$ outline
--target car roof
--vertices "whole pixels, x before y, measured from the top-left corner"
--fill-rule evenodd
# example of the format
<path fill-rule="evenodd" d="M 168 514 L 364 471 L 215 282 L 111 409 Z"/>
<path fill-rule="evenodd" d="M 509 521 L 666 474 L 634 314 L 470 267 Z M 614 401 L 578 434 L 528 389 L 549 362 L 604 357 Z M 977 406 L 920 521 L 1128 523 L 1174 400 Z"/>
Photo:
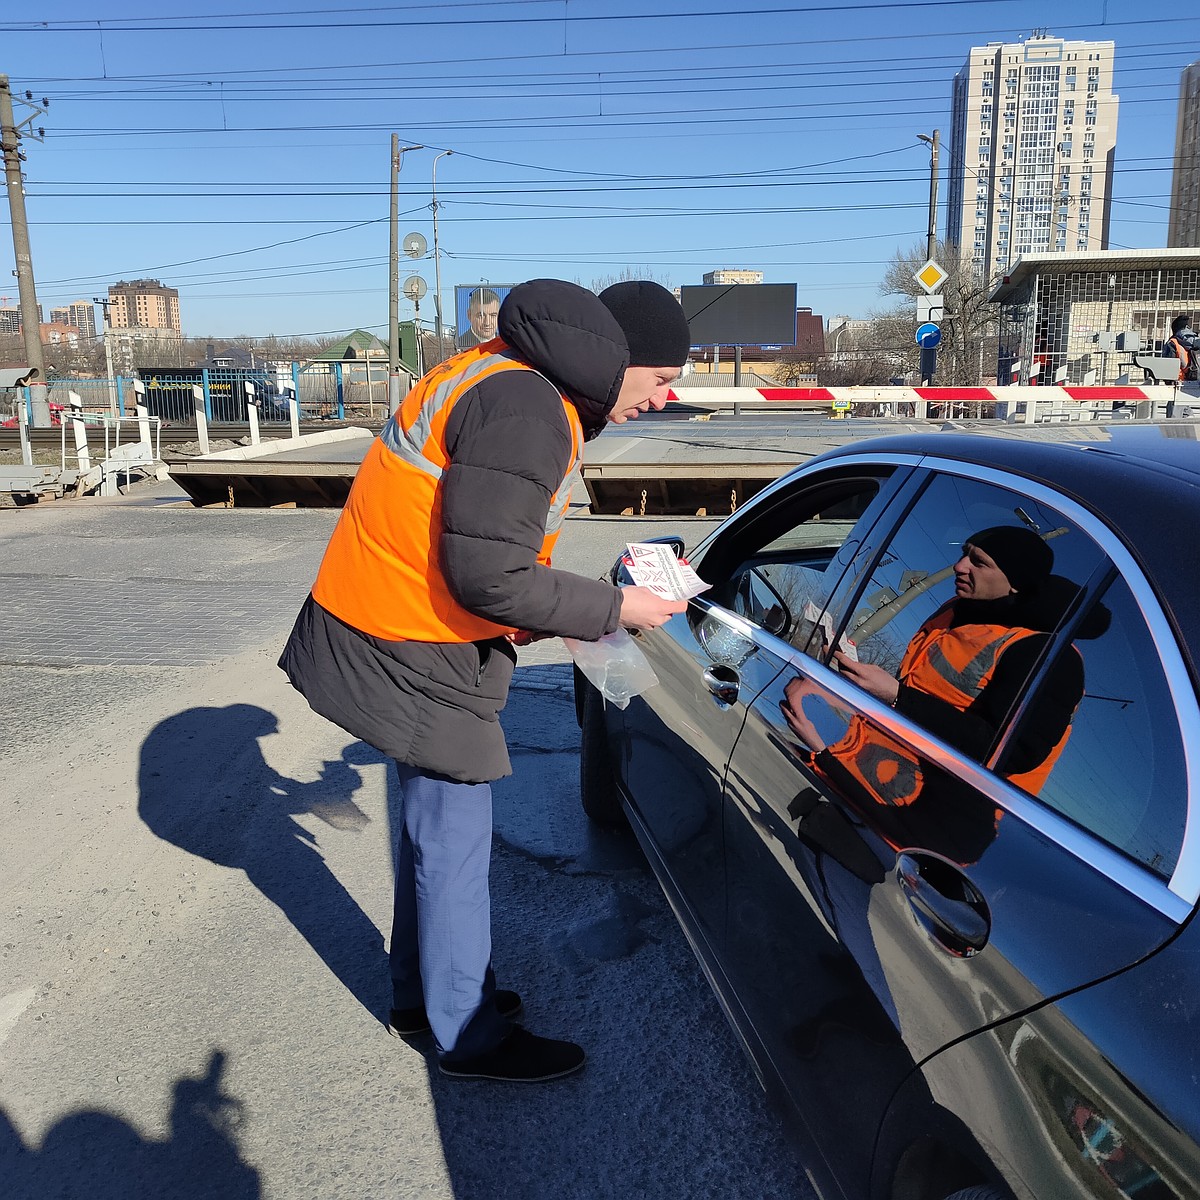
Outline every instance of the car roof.
<path fill-rule="evenodd" d="M 848 444 L 826 454 L 827 458 L 860 452 L 867 446 L 879 451 L 930 454 L 1001 467 L 1055 484 L 1063 470 L 1073 474 L 1084 463 L 1084 470 L 1121 471 L 1157 470 L 1193 485 L 1200 485 L 1200 423 L 1184 422 L 1165 425 L 1138 424 L 1107 426 L 1104 431 L 1111 439 L 1105 442 L 1090 437 L 1073 440 L 1067 430 L 1057 440 L 1028 440 L 1016 434 L 966 433 L 937 431 L 880 437 Z M 1082 452 L 1104 454 L 1110 461 L 1104 468 L 1080 456 Z"/>
<path fill-rule="evenodd" d="M 1200 441 L 1194 440 L 1195 426 L 1181 424 L 1177 426 L 1143 426 L 1114 432 L 1111 442 L 1034 441 L 1011 436 L 937 431 L 869 439 L 830 450 L 819 459 L 832 465 L 840 459 L 865 455 L 934 457 L 995 468 L 1030 479 L 1072 499 L 1098 515 L 1142 565 L 1191 651 L 1200 656 L 1200 557 L 1191 552 L 1189 539 L 1181 543 L 1181 534 L 1200 524 Z M 1190 430 L 1184 437 L 1162 432 L 1174 428 Z"/>

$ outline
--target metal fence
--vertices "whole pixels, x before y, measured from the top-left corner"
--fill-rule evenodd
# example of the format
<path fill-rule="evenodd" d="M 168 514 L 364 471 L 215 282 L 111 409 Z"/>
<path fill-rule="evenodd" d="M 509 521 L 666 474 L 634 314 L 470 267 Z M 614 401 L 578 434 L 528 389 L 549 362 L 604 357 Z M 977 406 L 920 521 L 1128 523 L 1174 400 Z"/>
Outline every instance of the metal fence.
<path fill-rule="evenodd" d="M 1128 269 L 1116 264 L 1089 269 L 1048 268 L 1035 272 L 1000 302 L 1000 382 L 1107 386 L 1124 382 L 1141 383 L 1144 372 L 1132 365 L 1132 353 L 1111 346 L 1111 335 L 1135 333 L 1148 353 L 1154 353 L 1170 335 L 1171 320 L 1180 313 L 1200 320 L 1200 271 L 1189 265 Z"/>
<path fill-rule="evenodd" d="M 252 396 L 258 404 L 260 422 L 279 425 L 290 421 L 290 398 L 297 398 L 300 420 L 339 420 L 345 417 L 344 392 L 340 362 L 292 363 L 290 369 L 178 368 L 139 371 L 138 376 L 110 379 L 54 379 L 47 386 L 53 420 L 68 403 L 68 393 L 74 392 L 82 399 L 84 411 L 119 417 L 133 415 L 139 402 L 166 425 L 194 424 L 197 403 L 202 404 L 207 420 L 219 423 L 245 423 L 248 419 L 247 406 Z M 33 419 L 30 389 L 26 387 L 23 393 L 29 419 Z"/>

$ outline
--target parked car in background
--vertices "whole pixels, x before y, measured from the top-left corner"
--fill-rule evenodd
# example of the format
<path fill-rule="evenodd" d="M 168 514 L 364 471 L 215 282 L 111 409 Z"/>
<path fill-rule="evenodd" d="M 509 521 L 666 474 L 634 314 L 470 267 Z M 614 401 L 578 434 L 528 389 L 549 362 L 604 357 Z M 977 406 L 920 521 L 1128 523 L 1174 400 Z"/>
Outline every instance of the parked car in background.
<path fill-rule="evenodd" d="M 764 490 L 686 556 L 711 588 L 665 625 L 638 638 L 660 682 L 620 711 L 577 676 L 583 807 L 598 822 L 629 821 L 762 1082 L 793 1109 L 821 1196 L 861 1200 L 1072 1200 L 1087 1197 L 1183 1198 L 1200 1196 L 1200 933 L 1193 918 L 1200 889 L 1200 730 L 1196 653 L 1200 643 L 1200 444 L 1155 428 L 1129 429 L 1086 447 L 943 433 L 864 441 L 816 458 Z M 896 693 L 895 705 L 855 682 L 871 664 L 875 681 L 905 676 L 930 630 L 958 620 L 964 542 L 996 526 L 1054 562 L 1036 587 L 1041 615 L 985 635 L 969 656 L 932 662 L 949 696 L 975 695 L 969 704 Z M 997 702 L 999 664 L 1013 638 L 1026 643 Z"/>

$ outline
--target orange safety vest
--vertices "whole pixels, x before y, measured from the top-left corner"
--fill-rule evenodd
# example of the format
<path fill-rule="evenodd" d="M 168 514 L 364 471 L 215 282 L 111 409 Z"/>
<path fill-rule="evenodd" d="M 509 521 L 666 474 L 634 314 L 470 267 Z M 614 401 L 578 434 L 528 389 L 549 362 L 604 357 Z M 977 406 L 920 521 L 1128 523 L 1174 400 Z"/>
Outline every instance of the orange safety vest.
<path fill-rule="evenodd" d="M 1166 348 L 1171 354 L 1180 360 L 1179 382 L 1183 382 L 1187 380 L 1192 359 L 1192 351 L 1175 335 L 1171 335 L 1166 344 Z"/>
<path fill-rule="evenodd" d="M 899 675 L 900 683 L 948 702 L 961 711 L 966 709 L 990 683 L 1002 651 L 1037 632 L 1033 630 L 995 625 L 964 625 L 950 629 L 954 609 L 949 604 L 928 620 L 911 640 L 902 661 Z M 853 717 L 845 735 L 828 749 L 880 805 L 901 806 L 913 803 L 920 795 L 925 781 L 921 761 L 908 749 L 860 716 Z M 1031 770 L 1006 776 L 1012 782 L 1035 796 L 1040 790 L 1069 738 L 1070 725 L 1045 759 Z"/>
<path fill-rule="evenodd" d="M 445 441 L 446 426 L 456 403 L 483 379 L 508 371 L 540 372 L 515 358 L 504 342 L 497 338 L 451 357 L 416 383 L 366 454 L 328 546 L 312 590 L 313 598 L 334 616 L 362 632 L 385 640 L 454 643 L 480 641 L 516 632 L 464 609 L 452 596 L 441 565 L 442 501 L 441 481 L 450 461 Z M 572 438 L 572 454 L 563 480 L 552 497 L 537 562 L 548 567 L 566 513 L 573 474 L 581 456 L 584 438 L 581 421 L 573 404 L 559 392 Z"/>

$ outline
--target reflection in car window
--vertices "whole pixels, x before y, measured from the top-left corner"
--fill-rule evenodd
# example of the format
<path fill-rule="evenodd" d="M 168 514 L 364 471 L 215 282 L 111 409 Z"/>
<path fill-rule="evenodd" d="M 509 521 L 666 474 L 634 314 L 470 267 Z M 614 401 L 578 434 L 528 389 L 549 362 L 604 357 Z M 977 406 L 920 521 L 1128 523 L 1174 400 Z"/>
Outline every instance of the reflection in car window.
<path fill-rule="evenodd" d="M 954 564 L 961 558 L 964 544 L 972 533 L 995 527 L 1025 527 L 1040 537 L 1053 551 L 1052 573 L 1082 586 L 1102 558 L 1096 544 L 1073 528 L 1059 513 L 1001 488 L 953 476 L 937 476 L 932 480 L 886 547 L 847 624 L 846 635 L 854 644 L 859 660 L 877 665 L 895 675 L 911 639 L 932 615 L 956 597 Z"/>
<path fill-rule="evenodd" d="M 985 762 L 1048 649 L 1053 632 L 1077 606 L 1084 583 L 1104 560 L 1098 546 L 1057 513 L 1007 490 L 947 475 L 933 479 L 888 541 L 866 583 L 846 603 L 852 605 L 832 663 L 849 680 L 971 758 Z M 788 684 L 784 718 L 809 752 L 815 773 L 896 846 L 921 845 L 960 863 L 975 862 L 995 835 L 999 815 L 983 798 L 927 762 L 916 747 L 864 714 L 842 714 L 813 682 L 798 678 Z M 1044 675 L 1048 683 L 1037 722 L 1030 725 L 1005 768 L 1015 782 L 1035 795 L 1070 739 L 1071 719 L 1083 695 L 1083 666 L 1075 654 L 1050 665 Z"/>
<path fill-rule="evenodd" d="M 830 591 L 846 565 L 838 555 L 858 528 L 873 523 L 880 509 L 881 479 L 858 478 L 818 484 L 753 524 L 734 548 L 729 577 L 715 586 L 709 597 L 760 627 L 805 650 L 820 651 L 819 638 L 814 641 Z"/>
<path fill-rule="evenodd" d="M 1173 703 L 1155 644 L 1137 603 L 1125 582 L 1118 579 L 1079 624 L 1074 643 L 1064 654 L 1081 660 L 1085 683 L 1083 697 L 1074 716 L 1070 738 L 1037 794 L 1041 800 L 1096 836 L 1167 879 L 1172 873 L 1181 847 L 1186 815 L 1186 773 L 1182 741 Z M 1021 739 L 1041 722 L 1038 695 L 1031 702 L 1003 758 L 1010 761 L 1020 750 Z M 1042 691 L 1054 686 L 1052 674 Z"/>
<path fill-rule="evenodd" d="M 969 756 L 984 761 L 1036 667 L 1054 629 L 1103 557 L 1096 545 L 1056 511 L 1002 488 L 952 476 L 935 476 L 884 549 L 846 624 L 837 661 L 848 677 Z M 1062 680 L 1059 706 L 1045 721 L 1040 742 L 1026 746 L 1025 773 L 1048 770 L 1083 688 L 1078 677 Z M 1032 774 L 1020 782 L 1033 789 Z"/>

